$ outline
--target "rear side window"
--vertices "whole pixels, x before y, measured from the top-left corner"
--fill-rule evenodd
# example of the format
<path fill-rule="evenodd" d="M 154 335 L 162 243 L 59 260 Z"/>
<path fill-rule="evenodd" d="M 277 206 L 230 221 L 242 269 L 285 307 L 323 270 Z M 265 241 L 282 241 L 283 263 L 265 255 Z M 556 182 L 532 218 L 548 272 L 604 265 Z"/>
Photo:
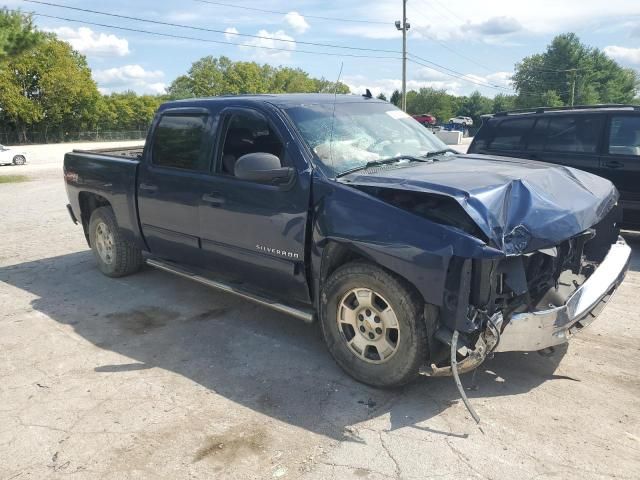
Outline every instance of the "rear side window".
<path fill-rule="evenodd" d="M 520 119 L 506 120 L 500 123 L 495 129 L 495 134 L 488 148 L 495 150 L 509 151 L 522 150 L 524 147 L 526 136 L 530 129 L 533 127 L 534 119 L 526 118 L 528 119 Z"/>
<path fill-rule="evenodd" d="M 640 116 L 615 116 L 611 118 L 611 124 L 609 138 L 609 154 L 623 155 L 640 156 Z"/>
<path fill-rule="evenodd" d="M 545 150 L 549 151 L 583 153 L 596 153 L 598 143 L 604 122 L 604 118 L 600 115 L 594 116 L 579 115 L 581 116 L 551 117 L 549 121 L 546 137 L 547 137 Z"/>
<path fill-rule="evenodd" d="M 206 127 L 208 116 L 204 115 L 188 115 L 164 115 L 156 128 L 153 145 L 153 163 L 159 166 L 198 171 L 208 171 L 209 161 L 204 148 L 206 139 Z"/>

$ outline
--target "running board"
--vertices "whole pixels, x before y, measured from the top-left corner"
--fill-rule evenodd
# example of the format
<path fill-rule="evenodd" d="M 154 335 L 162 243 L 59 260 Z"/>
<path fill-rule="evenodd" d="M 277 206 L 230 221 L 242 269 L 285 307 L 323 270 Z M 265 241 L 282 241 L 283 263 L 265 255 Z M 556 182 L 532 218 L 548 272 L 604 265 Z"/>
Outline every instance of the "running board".
<path fill-rule="evenodd" d="M 314 320 L 314 314 L 310 311 L 300 309 L 286 305 L 246 291 L 230 285 L 219 282 L 189 271 L 172 263 L 157 259 L 147 258 L 146 263 L 153 267 L 197 282 L 224 292 L 230 293 L 280 312 L 284 313 L 302 320 L 307 323 L 312 323 Z"/>

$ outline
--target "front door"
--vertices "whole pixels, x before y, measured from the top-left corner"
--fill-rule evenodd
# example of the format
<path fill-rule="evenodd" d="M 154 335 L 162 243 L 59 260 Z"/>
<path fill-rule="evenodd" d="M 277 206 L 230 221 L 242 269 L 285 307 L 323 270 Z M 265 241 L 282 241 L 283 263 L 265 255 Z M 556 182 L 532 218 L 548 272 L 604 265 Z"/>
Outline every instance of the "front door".
<path fill-rule="evenodd" d="M 200 228 L 203 253 L 207 259 L 207 266 L 229 280 L 286 301 L 307 303 L 310 299 L 305 270 L 305 243 L 310 195 L 310 172 L 302 167 L 298 149 L 281 119 L 273 112 L 242 108 L 227 108 L 222 113 L 219 147 L 217 151 L 213 175 L 208 185 L 209 190 L 202 194 L 200 208 Z M 264 151 L 278 156 L 283 166 L 293 166 L 298 173 L 287 185 L 271 185 L 238 179 L 234 175 L 235 162 L 244 154 Z"/>
<path fill-rule="evenodd" d="M 155 255 L 181 263 L 199 264 L 202 260 L 199 236 L 200 232 L 199 213 L 201 191 L 205 190 L 210 173 L 212 145 L 211 118 L 206 109 L 179 109 L 166 110 L 156 121 L 153 137 L 148 144 L 145 160 L 140 166 L 138 189 L 138 207 L 142 231 L 150 251 Z"/>

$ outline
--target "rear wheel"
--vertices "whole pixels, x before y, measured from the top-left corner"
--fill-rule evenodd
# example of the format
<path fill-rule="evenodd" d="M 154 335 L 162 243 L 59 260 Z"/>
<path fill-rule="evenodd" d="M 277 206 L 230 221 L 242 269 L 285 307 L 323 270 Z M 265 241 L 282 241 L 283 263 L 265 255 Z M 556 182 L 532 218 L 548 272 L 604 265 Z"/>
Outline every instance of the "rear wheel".
<path fill-rule="evenodd" d="M 377 266 L 363 262 L 353 262 L 340 267 L 327 280 L 322 296 L 321 325 L 325 341 L 336 362 L 350 375 L 361 382 L 377 387 L 395 387 L 406 383 L 417 377 L 420 366 L 426 361 L 428 352 L 426 327 L 423 316 L 424 309 L 422 299 L 400 279 Z"/>
<path fill-rule="evenodd" d="M 24 165 L 26 162 L 26 158 L 22 155 L 17 155 L 13 157 L 13 164 L 16 165 Z"/>
<path fill-rule="evenodd" d="M 93 211 L 90 219 L 89 228 L 90 244 L 99 268 L 103 274 L 112 277 L 120 277 L 134 273 L 139 270 L 143 262 L 142 252 L 135 244 L 123 238 L 116 221 L 114 213 L 110 207 L 100 207 Z"/>

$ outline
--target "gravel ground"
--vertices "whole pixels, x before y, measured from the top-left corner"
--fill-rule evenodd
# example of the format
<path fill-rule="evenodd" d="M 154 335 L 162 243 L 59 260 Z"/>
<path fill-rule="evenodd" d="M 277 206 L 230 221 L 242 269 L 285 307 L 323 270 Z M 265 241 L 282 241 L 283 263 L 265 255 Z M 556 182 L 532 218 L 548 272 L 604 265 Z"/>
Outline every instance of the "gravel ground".
<path fill-rule="evenodd" d="M 470 397 L 482 419 L 481 430 L 475 426 L 460 401 L 452 379 L 422 379 L 401 390 L 383 391 L 362 386 L 349 378 L 332 362 L 315 327 L 151 268 L 123 279 L 109 279 L 99 274 L 81 231 L 68 218 L 60 165 L 65 146 L 43 147 L 28 167 L 0 167 L 0 174 L 27 173 L 30 182 L 0 186 L 0 479 L 78 478 L 83 479 L 281 478 L 296 479 L 431 479 L 502 478 L 545 479 L 637 478 L 640 467 L 640 364 L 639 255 L 634 253 L 631 272 L 604 314 L 566 347 L 547 358 L 536 354 L 498 354 L 473 375 L 462 376 Z M 633 247 L 640 246 L 640 236 L 627 235 Z"/>

